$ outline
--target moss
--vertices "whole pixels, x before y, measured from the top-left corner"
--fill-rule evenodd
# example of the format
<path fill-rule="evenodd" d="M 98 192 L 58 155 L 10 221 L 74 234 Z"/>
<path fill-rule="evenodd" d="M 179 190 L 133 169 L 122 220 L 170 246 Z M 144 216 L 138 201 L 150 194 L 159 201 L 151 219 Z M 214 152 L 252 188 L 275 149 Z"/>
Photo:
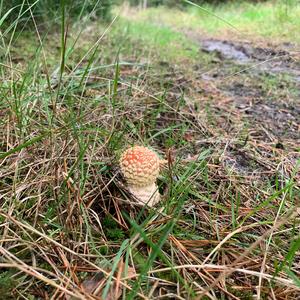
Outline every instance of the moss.
<path fill-rule="evenodd" d="M 106 237 L 110 240 L 115 241 L 122 240 L 125 238 L 125 234 L 123 230 L 119 228 L 117 222 L 110 216 L 105 216 L 103 220 L 102 219 L 102 224 Z"/>
<path fill-rule="evenodd" d="M 13 293 L 13 289 L 16 285 L 16 283 L 14 279 L 12 278 L 13 272 L 14 271 L 5 271 L 0 273 L 0 294 L 1 299 L 8 299 L 6 300 L 14 299 L 16 298 L 12 295 Z"/>

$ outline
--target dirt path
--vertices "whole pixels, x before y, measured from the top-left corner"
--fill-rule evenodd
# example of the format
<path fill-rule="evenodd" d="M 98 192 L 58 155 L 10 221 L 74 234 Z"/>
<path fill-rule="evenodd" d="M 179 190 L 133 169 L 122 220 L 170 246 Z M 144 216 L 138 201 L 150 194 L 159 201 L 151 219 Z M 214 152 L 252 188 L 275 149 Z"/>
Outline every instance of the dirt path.
<path fill-rule="evenodd" d="M 199 67 L 200 77 L 202 80 L 213 83 L 216 89 L 232 100 L 226 104 L 250 123 L 250 127 L 261 128 L 263 133 L 261 138 L 265 141 L 283 144 L 287 141 L 300 145 L 300 62 L 299 53 L 278 49 L 255 47 L 248 43 L 237 42 L 214 39 L 201 39 L 196 33 L 187 33 L 187 36 L 198 43 L 201 51 L 214 55 L 214 63 L 216 67 L 210 70 L 203 72 L 203 68 Z M 287 49 L 289 45 L 283 45 Z"/>
<path fill-rule="evenodd" d="M 272 74 L 289 74 L 294 80 L 300 84 L 300 61 L 297 61 L 293 54 L 285 50 L 277 50 L 269 48 L 254 47 L 249 44 L 251 43 L 240 43 L 211 39 L 209 39 L 200 41 L 202 51 L 211 53 L 214 52 L 222 59 L 232 60 L 236 64 L 247 66 L 252 69 L 253 72 L 266 72 Z"/>

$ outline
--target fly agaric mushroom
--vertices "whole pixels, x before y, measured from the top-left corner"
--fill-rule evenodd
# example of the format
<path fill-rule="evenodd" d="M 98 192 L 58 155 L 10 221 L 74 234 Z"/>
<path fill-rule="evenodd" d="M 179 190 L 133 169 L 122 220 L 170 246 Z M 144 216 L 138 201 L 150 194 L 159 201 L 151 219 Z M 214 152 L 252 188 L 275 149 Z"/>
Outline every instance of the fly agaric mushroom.
<path fill-rule="evenodd" d="M 122 155 L 120 160 L 120 164 L 121 170 L 127 182 L 129 191 L 134 195 L 137 200 L 143 205 L 147 203 L 149 206 L 153 206 L 160 201 L 160 196 L 156 182 L 156 180 L 159 174 L 160 166 L 162 162 L 156 153 L 149 149 L 145 147 L 139 146 L 133 146 L 125 151 Z"/>

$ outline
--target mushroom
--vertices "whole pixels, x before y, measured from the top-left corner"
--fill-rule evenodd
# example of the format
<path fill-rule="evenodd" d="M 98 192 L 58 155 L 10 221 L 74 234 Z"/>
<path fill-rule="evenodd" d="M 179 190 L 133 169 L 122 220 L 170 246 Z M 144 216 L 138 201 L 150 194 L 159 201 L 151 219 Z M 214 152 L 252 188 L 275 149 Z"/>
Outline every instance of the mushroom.
<path fill-rule="evenodd" d="M 156 153 L 148 148 L 140 146 L 133 146 L 125 151 L 122 155 L 120 159 L 120 165 L 122 173 L 126 180 L 129 190 L 142 205 L 146 204 L 151 207 L 158 203 L 160 200 L 160 196 L 156 182 L 160 169 L 160 164 L 165 161 L 160 160 L 160 159 Z"/>

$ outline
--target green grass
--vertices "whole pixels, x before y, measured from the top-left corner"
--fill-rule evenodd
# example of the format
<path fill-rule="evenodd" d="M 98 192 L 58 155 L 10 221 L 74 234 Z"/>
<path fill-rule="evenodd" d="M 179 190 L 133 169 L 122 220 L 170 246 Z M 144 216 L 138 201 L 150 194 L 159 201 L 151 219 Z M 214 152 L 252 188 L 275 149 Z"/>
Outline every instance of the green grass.
<path fill-rule="evenodd" d="M 166 27 L 161 27 L 159 28 L 154 24 L 138 21 L 126 20 L 126 18 L 123 18 L 117 22 L 119 23 L 112 33 L 118 36 L 122 35 L 130 40 L 137 41 L 144 44 L 144 48 L 148 48 L 152 50 L 154 58 L 158 52 L 159 56 L 162 61 L 176 61 L 185 59 L 186 60 L 195 60 L 199 53 L 196 43 L 193 43 L 184 36 L 184 34 L 177 32 L 170 28 Z"/>
<path fill-rule="evenodd" d="M 158 293 L 166 293 L 170 297 L 179 296 L 184 299 L 194 299 L 206 290 L 210 299 L 224 299 L 235 296 L 245 300 L 256 294 L 260 276 L 262 298 L 271 293 L 296 299 L 300 289 L 296 263 L 299 258 L 299 218 L 295 212 L 298 206 L 299 192 L 296 148 L 297 144 L 292 135 L 282 137 L 283 149 L 277 149 L 263 134 L 273 132 L 267 128 L 261 129 L 262 122 L 238 110 L 229 100 L 218 83 L 208 83 L 201 80 L 197 67 L 224 69 L 222 62 L 216 63 L 214 56 L 199 52 L 196 46 L 174 30 L 138 21 L 117 20 L 103 38 L 99 39 L 108 27 L 98 22 L 66 25 L 69 21 L 61 18 L 60 32 L 40 30 L 41 44 L 34 31 L 8 33 L 1 42 L 6 54 L 0 67 L 1 80 L 0 101 L 0 254 L 0 293 L 13 299 L 56 298 L 70 296 L 76 299 L 92 299 L 92 290 L 104 299 L 117 292 L 122 292 L 121 299 L 156 298 Z M 156 208 L 134 206 L 119 173 L 118 160 L 122 151 L 132 144 L 146 145 L 156 150 L 162 158 L 169 158 L 169 166 L 162 170 L 158 182 L 163 199 Z M 264 88 L 274 97 L 280 90 L 277 77 L 269 81 L 263 75 L 242 74 L 227 81 L 228 85 L 238 82 L 253 87 L 265 78 Z"/>
<path fill-rule="evenodd" d="M 185 11 L 161 7 L 149 9 L 143 12 L 139 12 L 136 17 L 137 20 L 160 24 L 173 28 L 184 29 L 195 29 L 207 34 L 221 37 L 228 36 L 236 36 L 237 38 L 252 39 L 263 39 L 271 41 L 300 43 L 299 34 L 300 22 L 299 18 L 300 10 L 300 5 L 295 1 L 282 1 L 268 1 L 261 3 L 238 2 L 222 4 L 215 6 L 206 4 L 200 7 L 190 4 Z"/>

